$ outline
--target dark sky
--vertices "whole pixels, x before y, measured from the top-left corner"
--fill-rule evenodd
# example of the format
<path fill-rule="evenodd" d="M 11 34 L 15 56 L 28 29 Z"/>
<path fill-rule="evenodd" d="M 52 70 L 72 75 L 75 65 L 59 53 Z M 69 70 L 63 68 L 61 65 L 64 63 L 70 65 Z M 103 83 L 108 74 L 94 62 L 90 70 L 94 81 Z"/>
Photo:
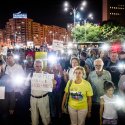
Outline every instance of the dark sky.
<path fill-rule="evenodd" d="M 70 15 L 70 12 L 65 13 L 63 10 L 63 2 L 66 0 L 31 0 L 3 0 L 5 1 L 0 1 L 2 2 L 0 8 L 0 28 L 4 28 L 5 24 L 5 22 L 7 22 L 9 18 L 12 18 L 12 14 L 20 11 L 23 13 L 27 13 L 28 17 L 29 18 L 33 19 L 36 22 L 38 22 L 42 24 L 52 25 L 56 25 L 64 27 L 66 27 L 67 23 L 69 23 L 73 22 L 73 15 Z M 101 3 L 102 0 L 85 0 L 88 2 L 87 5 L 87 6 L 84 12 L 81 12 L 82 15 L 85 19 L 87 15 L 87 14 L 91 12 L 94 14 L 94 23 L 99 23 L 101 20 L 101 12 L 102 8 Z M 82 1 L 78 0 L 69 0 L 72 6 L 76 8 L 80 3 Z"/>

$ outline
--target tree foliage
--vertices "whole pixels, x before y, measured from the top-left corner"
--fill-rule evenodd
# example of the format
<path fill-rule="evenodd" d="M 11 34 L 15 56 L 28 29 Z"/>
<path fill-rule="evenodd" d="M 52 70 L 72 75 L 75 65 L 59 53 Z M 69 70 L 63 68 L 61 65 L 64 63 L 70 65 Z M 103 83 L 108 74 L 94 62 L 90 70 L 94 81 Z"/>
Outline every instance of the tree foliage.
<path fill-rule="evenodd" d="M 72 35 L 74 39 L 78 42 L 85 42 L 90 41 L 94 42 L 101 41 L 110 41 L 116 39 L 125 40 L 125 27 L 121 26 L 117 26 L 111 23 L 109 24 L 105 24 L 102 26 L 95 25 L 93 24 L 87 23 L 85 24 L 80 26 L 79 24 L 79 26 L 75 26 L 72 30 Z"/>
<path fill-rule="evenodd" d="M 104 40 L 108 40 L 121 39 L 125 39 L 125 27 L 121 26 L 116 26 L 111 23 L 110 24 L 106 24 L 102 26 L 101 27 L 101 38 Z"/>

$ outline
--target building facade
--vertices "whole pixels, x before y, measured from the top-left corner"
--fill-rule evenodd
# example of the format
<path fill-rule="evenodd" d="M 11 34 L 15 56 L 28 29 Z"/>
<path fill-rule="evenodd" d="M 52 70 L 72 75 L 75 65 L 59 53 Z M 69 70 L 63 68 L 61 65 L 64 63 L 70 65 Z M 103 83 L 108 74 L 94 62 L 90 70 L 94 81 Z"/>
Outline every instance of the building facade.
<path fill-rule="evenodd" d="M 6 24 L 5 28 L 6 32 L 6 39 L 10 39 L 11 40 L 11 44 L 13 45 L 18 44 L 26 45 L 27 43 L 25 42 L 30 41 L 32 41 L 32 21 L 34 20 L 30 19 L 12 19 L 14 18 L 10 19 L 9 20 Z"/>
<path fill-rule="evenodd" d="M 2 29 L 0 29 L 0 44 L 1 46 L 4 45 L 4 40 L 5 42 L 4 35 L 5 31 Z"/>
<path fill-rule="evenodd" d="M 102 5 L 103 3 L 102 8 L 102 21 L 114 20 L 115 21 L 121 24 L 121 25 L 125 25 L 125 0 L 103 0 Z"/>
<path fill-rule="evenodd" d="M 35 22 L 31 19 L 27 18 L 11 18 L 7 23 L 6 21 L 5 30 L 5 35 L 6 41 L 4 42 L 10 41 L 10 44 L 13 45 L 19 44 L 23 46 L 23 45 L 27 45 L 27 42 L 34 42 L 32 43 L 36 46 L 39 46 L 46 42 L 51 45 L 54 39 L 62 41 L 67 42 L 67 36 L 68 34 L 66 29 L 58 26 L 52 25 L 51 26 L 42 24 Z"/>

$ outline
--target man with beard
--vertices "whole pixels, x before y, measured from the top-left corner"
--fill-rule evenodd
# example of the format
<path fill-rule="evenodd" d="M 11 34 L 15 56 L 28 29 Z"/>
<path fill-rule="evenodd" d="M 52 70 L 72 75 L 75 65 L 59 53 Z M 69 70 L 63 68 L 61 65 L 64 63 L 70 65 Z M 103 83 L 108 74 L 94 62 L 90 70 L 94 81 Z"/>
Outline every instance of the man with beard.
<path fill-rule="evenodd" d="M 96 59 L 94 62 L 94 64 L 95 70 L 91 72 L 90 73 L 88 77 L 88 79 L 92 86 L 93 90 L 93 95 L 92 110 L 92 123 L 95 125 L 99 125 L 99 105 L 100 95 L 101 97 L 104 93 L 104 82 L 107 81 L 111 81 L 111 74 L 109 73 L 110 72 L 103 69 L 104 64 L 102 60 L 103 59 L 98 58 L 100 59 Z M 94 116 L 96 115 L 97 117 Z"/>

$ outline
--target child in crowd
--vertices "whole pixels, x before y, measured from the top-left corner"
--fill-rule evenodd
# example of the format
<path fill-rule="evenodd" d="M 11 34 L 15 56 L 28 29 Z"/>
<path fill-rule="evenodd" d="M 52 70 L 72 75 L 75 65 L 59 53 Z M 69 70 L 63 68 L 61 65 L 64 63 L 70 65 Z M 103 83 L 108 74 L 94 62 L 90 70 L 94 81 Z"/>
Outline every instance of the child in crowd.
<path fill-rule="evenodd" d="M 117 97 L 118 96 L 114 95 L 114 91 L 115 87 L 113 83 L 108 81 L 105 81 L 104 83 L 104 87 L 105 93 L 104 95 L 100 97 L 100 125 L 117 125 L 117 118 L 118 120 L 116 104 Z"/>

